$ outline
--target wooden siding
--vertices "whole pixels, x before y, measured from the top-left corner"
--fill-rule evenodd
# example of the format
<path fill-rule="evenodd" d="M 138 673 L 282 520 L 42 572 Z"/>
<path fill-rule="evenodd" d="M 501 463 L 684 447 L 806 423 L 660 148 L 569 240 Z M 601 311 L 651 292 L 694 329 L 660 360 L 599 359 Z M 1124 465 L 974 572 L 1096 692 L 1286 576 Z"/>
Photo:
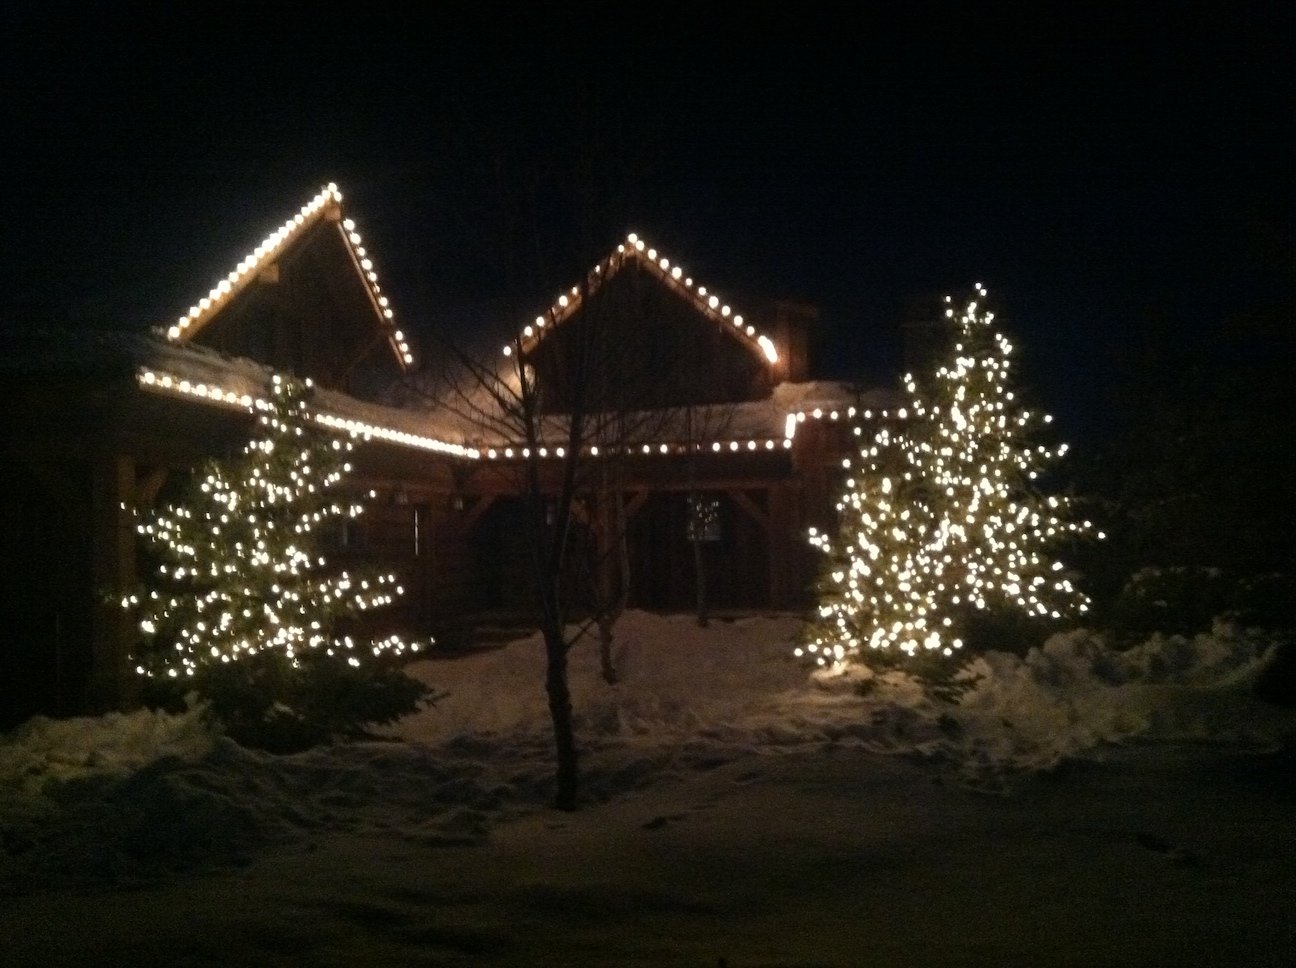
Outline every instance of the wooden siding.
<path fill-rule="evenodd" d="M 676 292 L 662 286 L 652 273 L 632 260 L 584 300 L 579 311 L 541 339 L 529 357 L 538 374 L 543 410 L 550 413 L 568 412 L 579 396 L 585 404 L 606 411 L 674 408 L 754 400 L 768 396 L 773 380 L 767 361 L 731 332 L 732 327 L 704 318 Z"/>
<path fill-rule="evenodd" d="M 379 321 L 370 293 L 356 266 L 336 217 L 326 217 L 308 228 L 278 260 L 263 270 L 253 282 L 229 301 L 194 337 L 194 342 L 232 356 L 253 359 L 282 373 L 311 378 L 320 385 L 363 399 L 374 399 L 402 372 Z"/>

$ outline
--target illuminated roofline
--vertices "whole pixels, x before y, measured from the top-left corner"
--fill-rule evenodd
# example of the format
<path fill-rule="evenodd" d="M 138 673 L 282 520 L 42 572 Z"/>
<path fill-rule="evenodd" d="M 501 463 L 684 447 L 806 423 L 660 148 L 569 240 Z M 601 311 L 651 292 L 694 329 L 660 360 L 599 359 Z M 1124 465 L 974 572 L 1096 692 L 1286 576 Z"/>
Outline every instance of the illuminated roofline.
<path fill-rule="evenodd" d="M 343 197 L 335 183 L 329 183 L 291 218 L 264 240 L 202 298 L 165 331 L 169 341 L 186 342 L 207 325 L 234 296 L 245 288 L 288 247 L 290 243 L 332 211 L 337 211 Z M 384 334 L 403 371 L 415 362 L 404 333 L 394 326 L 394 313 L 381 289 L 376 272 L 351 219 L 344 219 L 339 226 L 339 232 L 355 267 L 364 280 L 372 306 L 384 329 Z"/>
<path fill-rule="evenodd" d="M 603 279 L 610 278 L 628 258 L 633 258 L 652 270 L 669 287 L 681 295 L 697 310 L 717 323 L 728 323 L 724 327 L 768 366 L 775 366 L 780 360 L 773 340 L 748 323 L 727 304 L 704 286 L 695 286 L 694 281 L 655 248 L 650 247 L 634 232 L 614 252 L 592 269 L 589 278 L 591 293 L 597 290 Z M 578 310 L 583 299 L 579 285 L 575 285 L 566 293 L 561 294 L 545 313 L 523 329 L 518 339 L 522 353 L 529 353 L 547 333 L 562 323 Z M 502 350 L 505 356 L 512 355 L 513 347 L 509 345 Z"/>
<path fill-rule="evenodd" d="M 718 440 L 704 443 L 660 442 L 613 447 L 585 446 L 582 452 L 588 456 L 675 456 L 691 453 L 742 453 L 771 452 L 791 449 L 791 439 L 757 437 Z M 480 449 L 480 457 L 487 460 L 502 461 L 530 458 L 530 448 L 520 444 L 498 444 Z M 564 446 L 537 446 L 538 456 L 544 459 L 562 459 L 566 453 Z"/>
<path fill-rule="evenodd" d="M 478 460 L 482 454 L 475 448 L 355 419 L 321 410 L 312 410 L 312 418 L 319 424 L 366 441 L 374 439 L 414 449 L 434 452 L 465 459 Z M 146 390 L 184 397 L 193 397 L 233 409 L 251 413 L 271 407 L 268 398 L 245 393 L 241 394 L 218 385 L 198 382 L 162 371 L 143 368 L 137 374 L 137 383 Z"/>
<path fill-rule="evenodd" d="M 849 406 L 840 408 L 818 408 L 786 412 L 784 433 L 781 438 L 760 436 L 687 442 L 661 441 L 606 448 L 591 445 L 584 448 L 586 456 L 615 455 L 648 457 L 711 453 L 722 454 L 773 452 L 791 449 L 798 425 L 810 421 L 849 422 L 858 419 L 888 418 L 889 411 L 862 410 Z M 375 439 L 396 445 L 468 460 L 504 461 L 529 458 L 530 454 L 526 445 L 502 441 L 474 446 L 459 444 L 323 411 L 311 414 L 319 424 L 367 441 Z M 250 413 L 270 408 L 268 398 L 234 391 L 213 383 L 204 383 L 161 370 L 142 368 L 137 372 L 137 383 L 146 390 L 208 401 L 217 405 Z M 567 451 L 561 446 L 542 444 L 537 449 L 540 457 L 562 459 Z M 907 412 L 901 408 L 894 415 L 903 419 Z"/>
<path fill-rule="evenodd" d="M 804 410 L 793 410 L 785 413 L 783 434 L 782 438 L 754 437 L 722 438 L 714 441 L 696 442 L 663 441 L 628 445 L 602 450 L 594 446 L 586 446 L 583 452 L 596 456 L 601 452 L 645 456 L 696 453 L 731 453 L 769 451 L 791 448 L 798 425 L 810 421 L 820 421 L 850 423 L 859 420 L 888 419 L 893 415 L 889 409 L 860 409 L 854 406 L 821 407 Z M 487 460 L 506 460 L 529 456 L 528 448 L 520 443 L 497 443 L 479 445 L 480 457 Z M 542 444 L 537 448 L 541 457 L 562 457 L 565 453 L 564 447 Z M 904 420 L 908 412 L 902 408 L 895 411 L 894 416 Z"/>

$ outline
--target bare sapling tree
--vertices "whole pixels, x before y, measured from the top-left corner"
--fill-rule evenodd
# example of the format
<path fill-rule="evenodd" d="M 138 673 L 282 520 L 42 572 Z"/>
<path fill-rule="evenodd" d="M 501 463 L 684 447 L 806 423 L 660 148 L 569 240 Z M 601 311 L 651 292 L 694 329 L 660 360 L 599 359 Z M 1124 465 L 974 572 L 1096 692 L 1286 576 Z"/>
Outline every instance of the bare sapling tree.
<path fill-rule="evenodd" d="M 709 626 L 711 601 L 709 590 L 706 545 L 718 523 L 719 501 L 702 491 L 698 485 L 699 460 L 708 439 L 715 440 L 727 432 L 732 424 L 733 406 L 713 406 L 706 407 L 686 407 L 684 416 L 687 462 L 687 536 L 694 564 L 694 593 L 696 622 L 701 629 Z"/>
<path fill-rule="evenodd" d="M 627 531 L 627 516 L 624 491 L 620 488 L 621 478 L 612 462 L 605 456 L 597 462 L 596 489 L 589 496 L 584 519 L 590 539 L 590 553 L 582 558 L 587 567 L 591 608 L 580 632 L 592 625 L 597 633 L 601 676 L 611 686 L 619 681 L 613 654 L 614 628 L 629 602 L 631 569 Z M 613 450 L 609 445 L 602 453 Z"/>
<path fill-rule="evenodd" d="M 501 475 L 498 490 L 523 496 L 536 592 L 536 617 L 546 653 L 545 686 L 556 746 L 556 806 L 567 811 L 577 807 L 579 786 L 578 756 L 568 676 L 568 657 L 573 646 L 587 635 L 597 634 L 603 676 L 610 684 L 617 680 L 612 648 L 615 625 L 630 596 L 630 558 L 627 545 L 626 464 L 655 449 L 671 429 L 672 411 L 652 405 L 657 366 L 647 366 L 619 331 L 627 322 L 623 309 L 594 298 L 600 278 L 593 272 L 564 298 L 582 303 L 582 314 L 560 327 L 543 317 L 510 338 L 501 351 L 475 353 L 452 339 L 442 337 L 436 357 L 443 365 L 417 388 L 443 411 L 462 420 L 466 436 L 496 458 L 482 463 L 481 473 Z"/>

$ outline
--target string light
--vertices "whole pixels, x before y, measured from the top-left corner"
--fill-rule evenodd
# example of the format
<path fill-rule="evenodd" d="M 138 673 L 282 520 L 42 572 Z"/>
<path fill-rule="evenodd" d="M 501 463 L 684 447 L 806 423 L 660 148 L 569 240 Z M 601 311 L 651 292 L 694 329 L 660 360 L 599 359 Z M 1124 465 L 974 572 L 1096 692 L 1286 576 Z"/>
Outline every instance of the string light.
<path fill-rule="evenodd" d="M 343 200 L 336 184 L 330 183 L 238 264 L 166 332 L 172 342 L 191 338 L 236 294 L 285 251 L 292 241 Z M 611 275 L 631 258 L 655 272 L 667 285 L 685 295 L 702 315 L 727 324 L 724 328 L 773 366 L 780 359 L 774 342 L 749 324 L 716 294 L 697 284 L 678 266 L 632 232 L 614 253 L 594 268 L 592 278 L 596 282 Z M 320 412 L 314 419 L 333 430 L 341 430 L 364 439 L 374 439 L 465 459 L 507 459 L 505 442 L 499 441 L 480 447 L 459 444 L 381 424 Z M 387 297 L 381 293 L 373 263 L 351 218 L 341 220 L 341 233 L 388 329 L 389 341 L 405 365 L 414 361 L 403 332 L 393 326 L 394 315 Z M 249 410 L 265 406 L 265 401 L 219 386 L 195 382 L 173 374 L 146 369 L 139 374 L 139 383 L 149 389 L 196 397 L 222 405 Z M 663 439 L 651 445 L 648 452 L 661 457 L 697 451 L 727 452 L 790 449 L 795 429 L 788 414 L 782 439 L 762 438 L 683 443 Z M 522 330 L 521 346 L 528 351 L 549 331 L 579 309 L 583 298 L 580 286 L 574 286 L 557 299 L 551 309 Z M 797 412 L 796 420 L 803 423 L 807 415 Z M 503 353 L 510 356 L 514 347 L 506 346 Z M 854 408 L 842 412 L 853 418 Z M 816 411 L 814 419 L 829 416 Z"/>
<path fill-rule="evenodd" d="M 369 422 L 322 411 L 312 407 L 310 411 L 314 421 L 332 430 L 338 430 L 364 440 L 377 439 L 402 446 L 431 451 L 471 460 L 479 459 L 482 453 L 476 448 Z M 142 387 L 154 391 L 201 398 L 230 407 L 251 412 L 268 409 L 272 404 L 264 398 L 243 394 L 218 386 L 195 382 L 165 371 L 142 368 L 137 375 L 137 380 Z"/>
<path fill-rule="evenodd" d="M 430 451 L 468 460 L 505 460 L 515 458 L 518 449 L 502 443 L 480 447 L 464 445 L 368 421 L 361 420 L 312 408 L 312 417 L 318 423 L 332 430 L 343 431 L 360 440 L 380 440 L 400 446 Z M 588 445 L 582 452 L 594 456 L 621 453 L 673 455 L 711 451 L 763 450 L 791 449 L 794 432 L 787 431 L 795 422 L 807 420 L 807 413 L 787 413 L 784 418 L 785 433 L 783 438 L 758 437 L 687 442 L 665 440 L 648 443 L 648 452 L 640 444 L 617 448 Z M 155 392 L 194 397 L 234 409 L 252 412 L 266 409 L 270 404 L 266 399 L 217 385 L 198 382 L 164 370 L 142 368 L 137 375 L 137 381 L 143 388 Z M 837 420 L 839 416 L 857 414 L 854 407 L 842 411 L 818 414 L 824 419 Z M 566 449 L 554 447 L 551 454 L 556 458 L 564 457 Z M 871 417 L 871 411 L 863 411 L 865 418 Z"/>
<path fill-rule="evenodd" d="M 729 323 L 724 328 L 756 353 L 771 366 L 779 363 L 779 354 L 773 341 L 750 325 L 745 325 L 743 316 L 735 313 L 731 307 L 704 286 L 695 286 L 693 279 L 685 275 L 682 269 L 650 247 L 635 233 L 630 233 L 612 254 L 593 268 L 587 280 L 589 291 L 593 292 L 631 259 L 649 269 L 669 288 L 680 294 L 703 315 L 719 323 Z M 575 286 L 559 296 L 546 314 L 537 317 L 534 324 L 523 329 L 518 341 L 522 351 L 527 354 L 551 329 L 564 321 L 579 310 L 584 298 L 580 286 Z M 503 355 L 510 356 L 514 351 L 512 344 L 503 347 Z"/>
<path fill-rule="evenodd" d="M 335 183 L 329 183 L 291 218 L 265 239 L 230 272 L 216 283 L 206 296 L 201 298 L 165 332 L 170 341 L 179 341 L 193 337 L 206 324 L 236 295 L 277 259 L 293 241 L 342 202 L 342 195 Z M 383 295 L 373 261 L 364 247 L 353 220 L 348 218 L 341 221 L 341 235 L 366 287 L 377 314 L 384 326 L 386 336 L 403 369 L 413 364 L 414 358 L 404 333 L 394 325 L 394 313 L 387 297 Z"/>
<path fill-rule="evenodd" d="M 792 440 L 776 438 L 742 438 L 700 442 L 675 442 L 665 441 L 638 443 L 617 447 L 606 445 L 587 445 L 582 448 L 582 453 L 591 456 L 633 455 L 638 456 L 671 456 L 694 453 L 748 450 L 786 450 L 791 448 Z M 499 446 L 485 448 L 480 455 L 488 460 L 501 461 L 529 456 L 525 449 Z M 562 448 L 554 448 L 553 457 L 561 458 L 565 452 Z M 537 451 L 537 456 L 543 459 L 548 456 L 549 450 Z"/>

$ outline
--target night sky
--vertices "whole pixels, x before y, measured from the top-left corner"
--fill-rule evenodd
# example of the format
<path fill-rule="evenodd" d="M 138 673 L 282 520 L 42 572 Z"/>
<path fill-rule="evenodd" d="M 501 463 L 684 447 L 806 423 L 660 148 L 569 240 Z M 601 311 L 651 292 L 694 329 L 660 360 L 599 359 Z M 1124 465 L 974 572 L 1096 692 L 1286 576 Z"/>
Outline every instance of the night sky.
<path fill-rule="evenodd" d="M 1290 4 L 1060 5 L 1070 13 L 952 14 L 938 5 L 838 22 L 794 8 L 721 16 L 670 4 L 551 9 L 519 16 L 504 6 L 433 6 L 426 22 L 353 11 L 292 19 L 238 4 L 109 21 L 61 12 L 58 4 L 7 3 L 3 16 L 3 147 L 7 225 L 0 320 L 6 329 L 40 323 L 137 328 L 169 322 L 328 180 L 338 182 L 405 330 L 416 335 L 461 324 L 483 300 L 515 299 L 523 323 L 633 230 L 741 309 L 741 293 L 797 298 L 822 309 L 814 362 L 818 375 L 894 383 L 900 367 L 899 323 L 910 301 L 986 285 L 1021 353 L 1019 376 L 1067 427 L 1083 432 L 1107 420 L 1118 357 L 1139 339 L 1216 340 L 1236 314 L 1291 301 L 1294 268 L 1292 162 L 1296 24 Z"/>

